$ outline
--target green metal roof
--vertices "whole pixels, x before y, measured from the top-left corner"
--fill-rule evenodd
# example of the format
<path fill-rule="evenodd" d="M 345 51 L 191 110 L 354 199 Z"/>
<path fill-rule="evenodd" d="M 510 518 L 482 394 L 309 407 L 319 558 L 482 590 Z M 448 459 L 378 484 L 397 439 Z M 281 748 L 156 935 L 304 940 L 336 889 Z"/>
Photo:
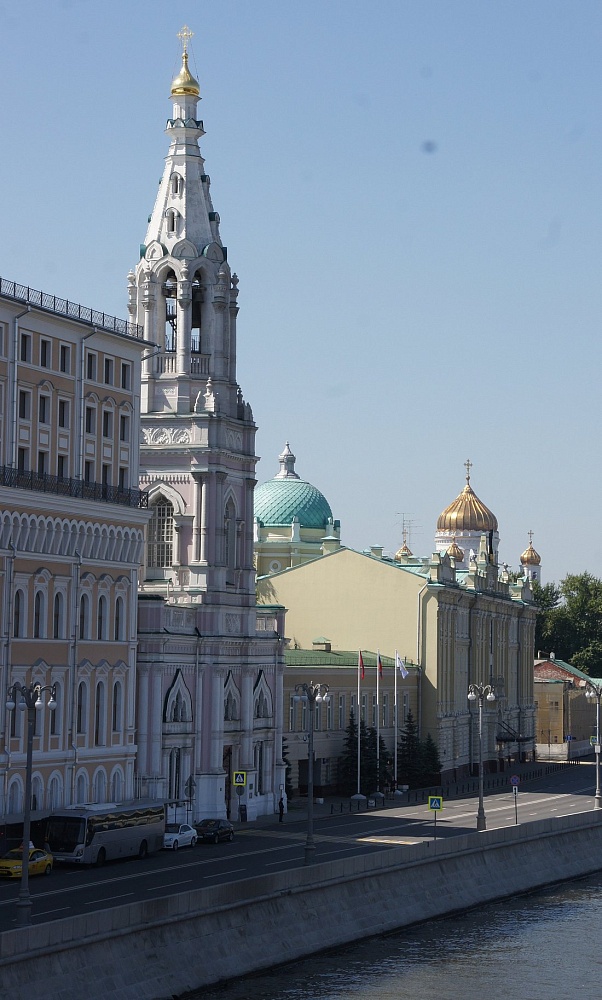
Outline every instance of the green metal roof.
<path fill-rule="evenodd" d="M 285 649 L 285 662 L 288 667 L 308 666 L 323 667 L 358 667 L 358 650 L 352 651 L 336 651 L 327 652 L 318 650 L 296 649 Z M 362 657 L 365 669 L 376 669 L 376 652 L 362 650 Z M 394 667 L 394 658 L 381 654 L 381 661 L 384 669 L 390 669 Z M 410 661 L 404 660 L 405 664 L 410 667 L 414 666 Z"/>
<path fill-rule="evenodd" d="M 297 517 L 302 527 L 313 528 L 326 528 L 328 520 L 332 518 L 331 508 L 323 494 L 309 482 L 291 478 L 275 478 L 256 487 L 254 494 L 254 515 L 263 525 L 274 526 L 292 525 L 293 518 Z"/>

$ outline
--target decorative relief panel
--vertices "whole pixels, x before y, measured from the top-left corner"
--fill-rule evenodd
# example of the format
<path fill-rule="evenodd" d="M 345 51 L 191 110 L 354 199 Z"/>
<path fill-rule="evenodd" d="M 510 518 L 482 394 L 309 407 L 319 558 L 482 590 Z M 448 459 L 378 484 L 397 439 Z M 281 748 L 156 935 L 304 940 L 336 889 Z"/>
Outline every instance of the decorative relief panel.
<path fill-rule="evenodd" d="M 242 447 L 243 438 L 241 432 L 228 428 L 226 431 L 226 446 L 234 450 L 240 450 Z"/>
<path fill-rule="evenodd" d="M 171 444 L 177 444 L 181 445 L 190 443 L 190 433 L 187 429 L 178 427 L 160 427 L 148 429 L 143 428 L 142 433 L 143 443 L 147 445 L 164 446 Z"/>
<path fill-rule="evenodd" d="M 226 614 L 226 632 L 229 634 L 239 634 L 241 631 L 241 620 L 240 615 L 232 614 Z"/>

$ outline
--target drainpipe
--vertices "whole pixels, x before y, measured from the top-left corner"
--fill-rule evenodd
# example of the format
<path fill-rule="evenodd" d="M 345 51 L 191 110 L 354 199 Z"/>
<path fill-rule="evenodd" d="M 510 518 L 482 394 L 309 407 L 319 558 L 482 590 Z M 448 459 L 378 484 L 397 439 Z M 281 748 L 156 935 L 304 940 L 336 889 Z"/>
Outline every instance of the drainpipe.
<path fill-rule="evenodd" d="M 430 584 L 428 580 L 420 590 L 417 596 L 417 644 L 416 663 L 419 669 L 418 674 L 417 722 L 418 736 L 421 737 L 422 727 L 422 679 L 421 646 L 422 633 L 421 624 L 421 599 L 424 592 Z"/>
<path fill-rule="evenodd" d="M 18 409 L 18 379 L 17 375 L 18 357 L 19 320 L 32 310 L 29 304 L 23 311 L 14 317 L 13 323 L 12 355 L 9 361 L 9 382 L 12 394 L 11 403 L 12 420 L 9 429 L 9 445 L 6 456 L 10 466 L 17 468 L 17 431 Z"/>

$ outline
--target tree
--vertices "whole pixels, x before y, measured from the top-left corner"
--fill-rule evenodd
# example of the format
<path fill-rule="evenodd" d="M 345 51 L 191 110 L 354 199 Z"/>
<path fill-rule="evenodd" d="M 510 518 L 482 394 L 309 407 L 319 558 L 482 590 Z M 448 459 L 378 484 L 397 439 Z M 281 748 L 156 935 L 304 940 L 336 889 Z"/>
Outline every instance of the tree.
<path fill-rule="evenodd" d="M 421 745 L 421 758 L 422 778 L 421 785 L 426 786 L 438 785 L 440 781 L 441 763 L 437 745 L 429 732 Z"/>
<path fill-rule="evenodd" d="M 291 766 L 288 749 L 288 743 L 285 737 L 282 741 L 282 759 L 285 765 L 285 790 L 287 798 L 291 797 L 293 793 L 293 787 L 291 777 Z"/>
<path fill-rule="evenodd" d="M 406 784 L 411 788 L 421 787 L 420 741 L 418 735 L 418 729 L 411 710 L 409 710 L 404 727 L 400 734 L 398 745 L 398 771 L 401 784 Z"/>
<path fill-rule="evenodd" d="M 559 587 L 551 583 L 543 587 L 534 584 L 534 595 L 539 608 L 536 629 L 536 650 L 554 651 L 556 657 L 570 662 L 581 670 L 594 676 L 602 676 L 602 581 L 589 573 L 567 575 Z"/>

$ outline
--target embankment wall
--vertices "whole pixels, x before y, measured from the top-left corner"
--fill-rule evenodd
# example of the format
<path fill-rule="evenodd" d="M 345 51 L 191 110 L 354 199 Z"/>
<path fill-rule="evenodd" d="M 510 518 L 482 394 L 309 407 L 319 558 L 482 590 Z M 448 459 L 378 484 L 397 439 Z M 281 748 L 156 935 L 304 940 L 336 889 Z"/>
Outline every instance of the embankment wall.
<path fill-rule="evenodd" d="M 5 932 L 0 937 L 0 997 L 4 1000 L 29 1000 L 37 994 L 48 1000 L 158 1000 L 383 932 L 602 869 L 602 810 L 384 851 L 144 901 Z"/>

